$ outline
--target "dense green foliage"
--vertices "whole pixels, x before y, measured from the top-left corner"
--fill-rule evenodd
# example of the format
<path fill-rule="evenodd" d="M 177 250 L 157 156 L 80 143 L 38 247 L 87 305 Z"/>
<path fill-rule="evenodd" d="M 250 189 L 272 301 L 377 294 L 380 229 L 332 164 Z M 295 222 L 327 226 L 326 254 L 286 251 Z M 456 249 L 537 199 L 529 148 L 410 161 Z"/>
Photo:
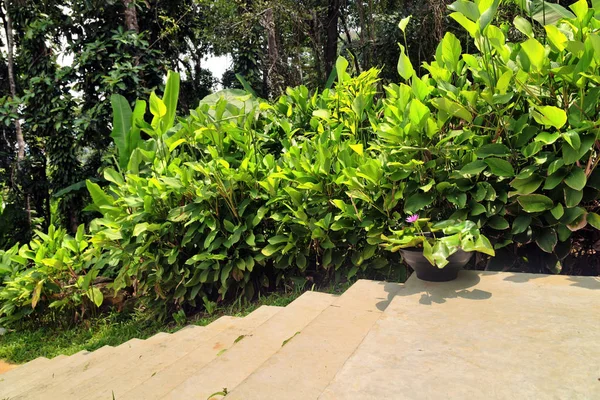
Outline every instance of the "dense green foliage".
<path fill-rule="evenodd" d="M 600 227 L 598 199 L 600 194 L 598 108 L 600 53 L 600 20 L 583 0 L 566 9 L 552 8 L 561 14 L 542 27 L 518 15 L 512 24 L 494 25 L 499 0 L 459 1 L 452 4 L 450 17 L 463 27 L 472 40 L 468 53 L 453 32 L 446 33 L 421 76 L 402 45 L 396 68 L 402 82 L 383 85 L 377 68 L 351 75 L 349 62 L 341 56 L 335 64 L 336 83 L 313 93 L 305 85 L 287 89 L 276 101 L 262 100 L 242 90 L 226 90 L 206 97 L 186 118 L 176 118 L 180 86 L 179 74 L 169 73 L 162 98 L 151 92 L 148 103 L 138 100 L 132 110 L 129 99 L 118 94 L 111 96 L 113 116 L 112 135 L 116 152 L 114 165 L 103 169 L 103 180 L 85 182 L 93 203 L 87 209 L 97 214 L 85 235 L 81 227 L 74 238 L 53 227 L 29 244 L 2 252 L 1 322 L 11 323 L 24 317 L 50 319 L 48 310 L 81 314 L 102 304 L 106 295 L 96 285 L 98 278 L 109 279 L 112 293 L 142 300 L 160 313 L 188 307 L 211 306 L 216 300 L 253 297 L 262 290 L 275 288 L 297 276 L 312 280 L 349 279 L 359 274 L 379 276 L 403 269 L 396 246 L 387 246 L 402 236 L 405 216 L 416 213 L 433 221 L 458 220 L 468 235 L 452 237 L 456 230 L 447 229 L 448 237 L 432 248 L 430 258 L 440 267 L 449 254 L 461 247 L 497 257 L 477 256 L 477 264 L 491 268 L 533 263 L 539 271 L 560 271 L 566 257 L 572 252 L 574 235 L 595 235 Z M 505 39 L 513 28 L 521 34 L 520 42 Z M 399 31 L 410 32 L 412 22 L 404 18 Z"/>
<path fill-rule="evenodd" d="M 183 113 L 195 108 L 200 100 L 211 92 L 218 81 L 225 87 L 243 87 L 236 75 L 240 76 L 263 98 L 276 98 L 289 86 L 324 87 L 339 53 L 350 56 L 356 73 L 376 66 L 383 67 L 383 79 L 395 80 L 395 62 L 399 53 L 396 41 L 401 37 L 395 26 L 400 17 L 413 13 L 423 28 L 412 30 L 409 36 L 409 52 L 415 63 L 430 59 L 445 25 L 443 1 L 419 2 L 400 0 L 301 0 L 150 0 L 146 1 L 128 0 L 8 0 L 0 3 L 0 85 L 0 192 L 2 207 L 0 211 L 0 249 L 30 240 L 35 229 L 46 230 L 51 223 L 64 227 L 73 235 L 80 223 L 89 223 L 92 216 L 82 210 L 89 199 L 85 186 L 85 179 L 102 180 L 101 170 L 111 164 L 110 115 L 110 96 L 118 92 L 130 101 L 148 96 L 152 90 L 163 90 L 163 77 L 168 69 L 179 72 L 182 77 L 179 107 Z M 206 56 L 227 55 L 231 60 L 230 68 L 221 78 L 208 72 Z M 15 94 L 8 89 L 8 34 L 13 36 Z M 25 156 L 20 161 L 15 151 L 17 139 L 17 119 L 23 132 Z M 14 27 L 8 32 L 9 16 Z"/>

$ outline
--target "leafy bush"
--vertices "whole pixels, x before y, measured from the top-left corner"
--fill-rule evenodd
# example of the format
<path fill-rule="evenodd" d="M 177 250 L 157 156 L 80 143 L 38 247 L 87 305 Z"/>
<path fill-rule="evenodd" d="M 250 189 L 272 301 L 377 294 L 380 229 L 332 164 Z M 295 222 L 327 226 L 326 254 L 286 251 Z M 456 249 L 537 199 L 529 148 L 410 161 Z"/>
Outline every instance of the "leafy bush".
<path fill-rule="evenodd" d="M 121 96 L 113 96 L 113 138 L 119 155 L 114 167 L 104 171 L 105 182 L 87 184 L 94 203 L 89 207 L 102 215 L 89 225 L 90 237 L 73 239 L 89 246 L 82 254 L 52 247 L 42 234 L 34 246 L 53 249 L 38 257 L 31 244 L 3 252 L 2 314 L 14 319 L 43 309 L 33 299 L 50 307 L 56 294 L 69 299 L 64 306 L 91 305 L 90 283 L 97 274 L 113 279 L 112 290 L 126 289 L 162 310 L 207 304 L 226 298 L 253 297 L 259 290 L 275 287 L 295 276 L 311 279 L 347 279 L 359 274 L 381 277 L 402 269 L 398 253 L 386 251 L 386 236 L 399 229 L 405 216 L 416 212 L 434 221 L 453 219 L 490 238 L 498 256 L 486 265 L 507 267 L 528 260 L 538 262 L 542 270 L 560 271 L 562 261 L 571 251 L 573 234 L 600 227 L 597 211 L 600 186 L 598 124 L 600 21 L 582 0 L 553 25 L 545 25 L 546 37 L 537 39 L 529 22 L 517 16 L 514 25 L 527 39 L 519 43 L 506 42 L 506 28 L 492 25 L 498 1 L 484 0 L 470 2 L 462 0 L 451 5 L 452 17 L 467 30 L 479 52 L 465 54 L 458 38 L 448 32 L 438 46 L 435 59 L 423 67 L 430 73 L 419 77 L 403 51 L 397 67 L 403 82 L 381 88 L 375 68 L 352 78 L 346 71 L 348 62 L 340 57 L 336 65 L 337 84 L 312 95 L 306 87 L 288 88 L 286 94 L 271 104 L 238 90 L 228 90 L 206 97 L 187 118 L 175 118 L 179 86 L 178 75 L 170 73 L 163 99 L 152 93 L 148 104 L 152 122 L 146 122 L 147 103 L 138 100 L 133 110 Z M 430 255 L 435 260 L 444 258 L 441 246 Z M 487 255 L 494 252 L 483 242 Z"/>
<path fill-rule="evenodd" d="M 37 238 L 19 248 L 17 244 L 7 251 L 0 252 L 0 276 L 4 282 L 0 295 L 0 316 L 0 323 L 7 324 L 20 320 L 38 311 L 35 317 L 51 320 L 62 311 L 82 307 L 82 315 L 85 311 L 86 305 L 94 304 L 99 307 L 103 301 L 103 295 L 101 291 L 90 284 L 97 277 L 99 270 L 95 255 L 95 250 L 84 237 L 84 228 L 81 224 L 74 238 L 68 235 L 64 229 L 51 226 L 47 233 L 36 231 Z"/>

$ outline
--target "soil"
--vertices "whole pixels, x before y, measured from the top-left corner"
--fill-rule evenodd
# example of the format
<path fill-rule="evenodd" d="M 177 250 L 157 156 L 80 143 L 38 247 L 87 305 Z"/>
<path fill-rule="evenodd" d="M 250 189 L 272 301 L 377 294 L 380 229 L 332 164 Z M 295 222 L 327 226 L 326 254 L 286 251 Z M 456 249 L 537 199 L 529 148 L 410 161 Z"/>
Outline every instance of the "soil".
<path fill-rule="evenodd" d="M 6 363 L 5 361 L 0 360 L 0 374 L 2 374 L 8 371 L 17 367 L 18 365 Z"/>

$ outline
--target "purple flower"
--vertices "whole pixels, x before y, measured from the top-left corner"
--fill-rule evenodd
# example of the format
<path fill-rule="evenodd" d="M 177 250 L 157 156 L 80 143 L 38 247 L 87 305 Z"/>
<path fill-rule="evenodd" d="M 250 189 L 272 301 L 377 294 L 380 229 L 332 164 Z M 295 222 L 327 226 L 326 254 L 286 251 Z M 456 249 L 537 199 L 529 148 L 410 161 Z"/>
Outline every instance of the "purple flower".
<path fill-rule="evenodd" d="M 406 222 L 408 223 L 412 223 L 416 222 L 419 218 L 419 215 L 417 214 L 413 214 L 406 218 Z"/>

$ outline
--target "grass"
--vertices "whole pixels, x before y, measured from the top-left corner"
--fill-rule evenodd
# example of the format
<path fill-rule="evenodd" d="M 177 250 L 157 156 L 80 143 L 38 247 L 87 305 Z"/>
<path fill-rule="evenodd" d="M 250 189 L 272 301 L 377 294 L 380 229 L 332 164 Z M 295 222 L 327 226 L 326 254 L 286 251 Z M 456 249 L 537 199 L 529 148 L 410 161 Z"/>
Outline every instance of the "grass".
<path fill-rule="evenodd" d="M 134 338 L 145 339 L 161 332 L 172 333 L 189 324 L 204 326 L 224 315 L 243 317 L 263 305 L 285 307 L 302 294 L 303 290 L 296 290 L 288 292 L 279 292 L 260 297 L 255 301 L 247 304 L 237 303 L 218 308 L 213 314 L 199 313 L 179 323 L 172 322 L 159 322 L 155 320 L 149 319 L 147 315 L 137 313 L 127 317 L 116 313 L 89 320 L 83 324 L 70 328 L 33 328 L 14 331 L 10 331 L 0 338 L 0 359 L 11 363 L 20 364 L 27 362 L 39 357 L 52 358 L 61 354 L 71 355 L 83 350 L 93 351 L 107 345 L 116 346 L 126 342 Z M 319 289 L 319 291 L 335 294 L 341 293 L 351 286 L 351 282 L 338 284 Z"/>

